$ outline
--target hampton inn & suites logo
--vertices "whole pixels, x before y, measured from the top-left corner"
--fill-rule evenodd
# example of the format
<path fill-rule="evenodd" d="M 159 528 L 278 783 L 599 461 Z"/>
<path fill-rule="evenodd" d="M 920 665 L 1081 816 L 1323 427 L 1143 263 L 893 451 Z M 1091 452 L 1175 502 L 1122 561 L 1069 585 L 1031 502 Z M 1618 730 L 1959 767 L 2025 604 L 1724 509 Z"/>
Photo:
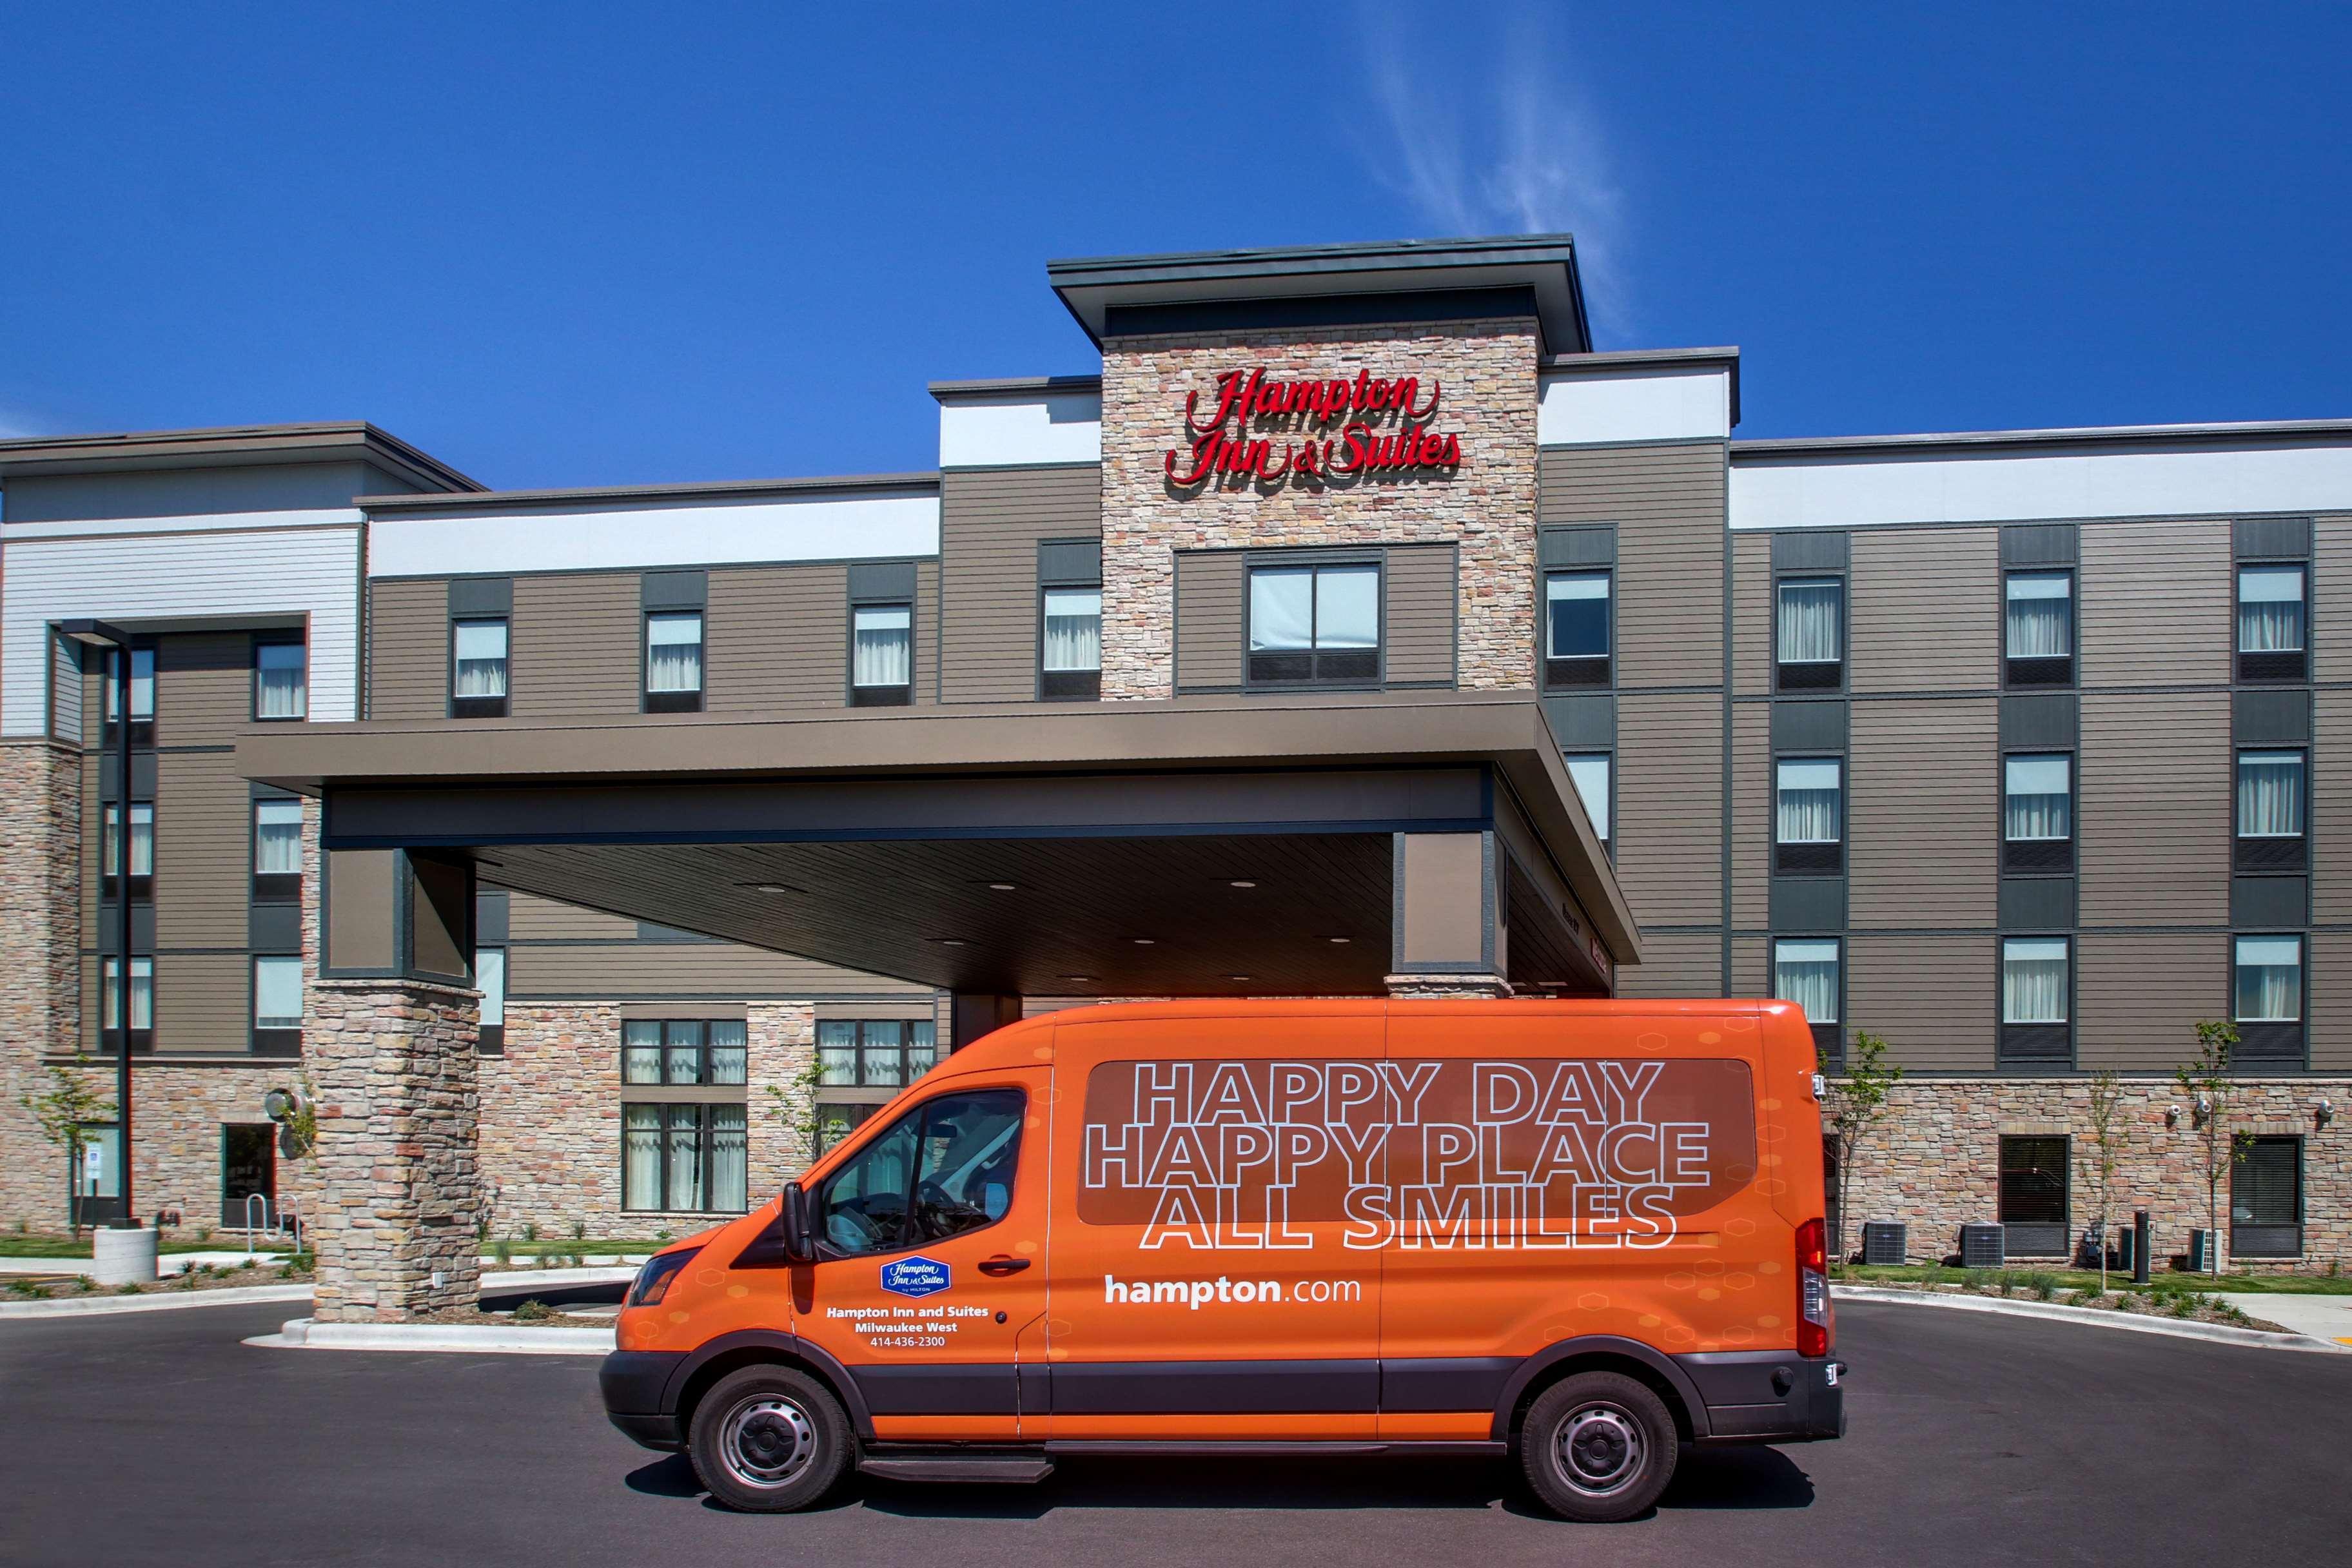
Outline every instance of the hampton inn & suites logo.
<path fill-rule="evenodd" d="M 1424 403 L 1417 376 L 1381 376 L 1363 369 L 1352 379 L 1275 381 L 1261 366 L 1225 371 L 1216 377 L 1213 409 L 1204 420 L 1198 389 L 1187 393 L 1182 416 L 1190 447 L 1168 449 L 1163 468 L 1171 485 L 1187 489 L 1216 480 L 1255 481 L 1272 487 L 1350 479 L 1368 474 L 1442 473 L 1457 469 L 1462 460 L 1458 435 L 1430 428 L 1442 401 L 1442 382 L 1432 382 Z M 1271 428 L 1282 438 L 1255 433 Z"/>

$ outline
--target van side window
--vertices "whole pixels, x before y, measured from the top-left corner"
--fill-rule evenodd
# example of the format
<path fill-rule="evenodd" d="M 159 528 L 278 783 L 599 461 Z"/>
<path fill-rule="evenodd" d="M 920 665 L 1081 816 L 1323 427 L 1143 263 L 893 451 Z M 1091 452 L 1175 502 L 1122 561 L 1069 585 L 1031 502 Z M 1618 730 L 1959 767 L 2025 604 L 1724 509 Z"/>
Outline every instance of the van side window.
<path fill-rule="evenodd" d="M 827 1181 L 818 1205 L 825 1244 L 835 1254 L 855 1256 L 922 1246 L 994 1223 L 1010 1208 L 1025 1107 L 1022 1092 L 1007 1089 L 941 1095 L 907 1112 Z"/>

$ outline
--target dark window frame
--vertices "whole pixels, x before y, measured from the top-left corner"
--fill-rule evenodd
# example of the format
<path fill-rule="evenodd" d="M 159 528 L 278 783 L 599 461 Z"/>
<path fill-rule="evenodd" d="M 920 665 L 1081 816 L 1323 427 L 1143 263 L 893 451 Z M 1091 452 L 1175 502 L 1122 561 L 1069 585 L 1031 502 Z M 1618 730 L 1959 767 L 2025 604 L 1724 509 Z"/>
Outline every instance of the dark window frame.
<path fill-rule="evenodd" d="M 1389 648 L 1387 590 L 1390 583 L 1385 551 L 1315 550 L 1297 552 L 1250 552 L 1244 556 L 1241 638 L 1244 690 L 1253 692 L 1310 689 L 1378 689 L 1386 684 L 1386 656 Z M 1369 567 L 1375 573 L 1375 640 L 1370 674 L 1322 674 L 1324 661 L 1360 658 L 1363 649 L 1305 650 L 1310 674 L 1305 678 L 1270 677 L 1259 673 L 1260 659 L 1302 658 L 1298 649 L 1263 655 L 1250 651 L 1252 578 L 1258 570 L 1306 570 L 1315 574 L 1310 589 L 1309 626 L 1312 637 L 1322 571 Z"/>
<path fill-rule="evenodd" d="M 505 1041 L 505 1016 L 511 980 L 511 945 L 509 940 L 477 943 L 474 952 L 474 970 L 478 990 L 479 986 L 480 954 L 489 952 L 499 952 L 503 961 L 500 970 L 501 981 L 499 994 L 500 1019 L 495 1024 L 478 1021 L 478 1047 L 485 1052 L 494 1054 L 502 1052 Z"/>
<path fill-rule="evenodd" d="M 130 742 L 134 750 L 153 747 L 157 742 L 162 689 L 159 639 L 152 637 L 133 637 L 129 649 L 133 693 L 126 695 L 126 704 L 131 707 Z M 115 689 L 114 660 L 125 651 L 115 647 L 100 650 L 100 690 L 98 695 L 99 746 L 109 749 L 119 744 L 117 721 L 107 717 L 107 704 Z M 148 665 L 149 711 L 145 718 L 139 717 L 131 695 L 135 695 L 138 661 L 143 655 Z"/>
<path fill-rule="evenodd" d="M 617 1066 L 623 1092 L 686 1088 L 748 1089 L 750 1044 L 747 1020 L 729 1017 L 624 1019 Z M 710 1026 L 716 1024 L 734 1024 L 744 1029 L 745 1070 L 743 1079 L 721 1082 L 712 1078 Z M 628 1039 L 628 1026 L 632 1024 L 656 1026 L 661 1037 L 652 1048 L 659 1051 L 660 1078 L 651 1080 L 630 1078 L 627 1055 L 633 1047 Z M 671 1050 L 689 1047 L 695 1051 L 695 1078 L 680 1080 L 670 1076 Z M 693 1027 L 697 1037 L 692 1042 L 674 1042 L 668 1037 L 672 1028 L 684 1026 Z M 637 1098 L 641 1102 L 650 1097 L 639 1092 Z M 510 944 L 486 944 L 510 948 Z"/>
<path fill-rule="evenodd" d="M 2002 689 L 2034 690 L 2067 689 L 2078 687 L 2081 637 L 2081 575 L 2079 563 L 2059 564 L 2004 565 L 2000 568 L 1996 631 L 2000 660 L 2000 682 Z M 2063 657 L 2012 657 L 2009 651 L 2008 625 L 2009 584 L 2013 577 L 2063 575 L 2067 579 L 2068 648 Z"/>
<path fill-rule="evenodd" d="M 1618 772 L 1616 749 L 1612 747 L 1580 747 L 1573 749 L 1562 748 L 1561 755 L 1564 769 L 1572 759 L 1599 758 L 1607 769 L 1607 789 L 1603 805 L 1607 816 L 1606 830 L 1600 834 L 1601 844 L 1613 861 L 1617 820 Z M 1580 791 L 1579 799 L 1590 815 L 1590 804 L 1584 803 Z M 1571 770 L 1570 782 L 1573 790 L 1576 786 Z"/>
<path fill-rule="evenodd" d="M 1094 592 L 1099 596 L 1103 589 L 1099 580 L 1090 584 L 1073 581 L 1039 581 L 1036 591 L 1036 699 L 1042 701 L 1099 701 L 1101 682 L 1099 611 L 1096 666 L 1092 670 L 1050 671 L 1045 668 L 1046 596 L 1055 592 Z"/>
<path fill-rule="evenodd" d="M 261 809 L 265 805 L 293 804 L 299 811 L 299 798 L 263 795 L 249 799 L 247 818 L 248 842 L 247 860 L 250 902 L 269 904 L 299 903 L 303 893 L 304 874 L 299 869 L 292 873 L 264 873 L 257 869 Z M 297 837 L 299 864 L 299 829 L 298 825 Z"/>
<path fill-rule="evenodd" d="M 1844 1058 L 1844 1035 L 1849 984 L 1849 945 L 1843 932 L 1831 931 L 1814 932 L 1773 931 L 1767 935 L 1765 952 L 1766 973 L 1763 985 L 1764 994 L 1777 998 L 1778 946 L 1784 942 L 1828 942 L 1835 950 L 1838 1019 L 1826 1023 L 1807 1018 L 1819 1061 L 1830 1068 L 1843 1065 Z"/>
<path fill-rule="evenodd" d="M 1771 574 L 1771 605 L 1769 624 L 1771 641 L 1774 691 L 1812 694 L 1843 691 L 1846 688 L 1848 665 L 1851 654 L 1851 574 L 1843 571 L 1788 569 Z M 1834 660 L 1784 663 L 1780 659 L 1780 595 L 1784 583 L 1834 582 L 1838 591 L 1838 652 Z"/>
<path fill-rule="evenodd" d="M 277 963 L 293 961 L 299 974 L 300 954 L 281 952 L 250 952 L 247 966 L 248 1047 L 255 1056 L 299 1057 L 303 1036 L 303 1028 L 263 1027 L 258 1020 L 259 966 L 266 962 Z M 305 1003 L 307 1006 L 307 987 L 305 984 Z"/>
<path fill-rule="evenodd" d="M 310 670 L 307 637 L 302 632 L 257 632 L 253 637 L 249 652 L 250 675 L 249 714 L 252 722 L 274 724 L 305 722 L 309 718 L 308 680 Z M 265 716 L 261 710 L 262 678 L 261 660 L 263 648 L 291 647 L 302 649 L 302 712 L 291 715 Z"/>
<path fill-rule="evenodd" d="M 503 615 L 469 615 L 449 616 L 446 644 L 446 675 L 445 685 L 448 718 L 457 719 L 503 718 L 509 715 L 515 683 L 517 661 L 515 617 L 510 611 Z M 457 692 L 458 658 L 456 646 L 459 626 L 498 623 L 505 627 L 504 691 L 498 697 L 459 697 Z"/>
<path fill-rule="evenodd" d="M 2001 877 L 2072 876 L 2076 870 L 2080 822 L 2080 755 L 2078 747 L 2022 746 L 2000 749 L 1996 758 L 1997 847 Z M 2013 758 L 2064 757 L 2068 767 L 2068 836 L 2063 839 L 2011 839 L 2008 832 L 2008 765 Z"/>
<path fill-rule="evenodd" d="M 901 1017 L 897 1018 L 818 1019 L 814 1031 L 815 1064 L 818 1075 L 812 1087 L 820 1094 L 883 1089 L 896 1093 L 937 1068 L 943 1057 L 939 1046 L 937 1024 L 934 1018 Z M 853 1026 L 856 1032 L 854 1042 L 847 1048 L 854 1052 L 854 1080 L 847 1083 L 828 1083 L 823 1080 L 824 1053 L 828 1047 L 822 1037 L 826 1026 Z M 867 1040 L 866 1030 L 884 1028 L 898 1029 L 898 1077 L 894 1082 L 868 1082 L 866 1074 L 866 1050 L 882 1046 L 884 1042 Z M 929 1026 L 932 1031 L 929 1063 L 919 1072 L 913 1071 L 909 1053 L 916 1048 L 913 1037 L 915 1028 Z"/>
<path fill-rule="evenodd" d="M 2301 930 L 2233 930 L 2225 936 L 2226 992 L 2223 1015 L 2239 1033 L 2239 1043 L 2231 1057 L 2235 1065 L 2269 1069 L 2307 1070 L 2309 1024 L 2312 998 L 2312 945 L 2308 932 Z M 2242 1020 L 2238 1007 L 2238 942 L 2244 938 L 2291 938 L 2297 942 L 2298 1018 L 2292 1020 Z"/>
<path fill-rule="evenodd" d="M 1768 796 L 1769 814 L 1768 837 L 1772 852 L 1771 874 L 1778 877 L 1830 877 L 1844 875 L 1851 826 L 1852 797 L 1851 764 L 1846 753 L 1806 750 L 1773 753 L 1770 760 L 1772 773 Z M 1832 763 L 1838 767 L 1838 836 L 1832 840 L 1783 841 L 1780 837 L 1780 770 L 1783 764 L 1797 763 Z"/>
<path fill-rule="evenodd" d="M 1996 1219 L 2004 1228 L 2007 1249 L 2012 1255 L 2030 1257 L 2065 1257 L 2071 1254 L 2072 1215 L 2071 1190 L 2072 1136 L 2062 1133 L 1998 1134 L 1996 1160 Z M 2043 1146 L 2057 1145 L 2054 1169 L 2042 1160 L 2011 1163 L 2011 1150 L 2027 1145 Z M 2011 1218 L 2012 1207 L 2022 1203 L 2026 1208 L 2042 1210 L 2037 1218 Z M 2036 1192 L 2012 1191 L 2012 1174 L 2021 1189 L 2034 1182 L 2047 1184 Z M 2045 1208 L 2054 1191 L 2056 1219 L 2049 1218 Z M 2042 1146 L 2034 1152 L 2046 1156 L 2049 1151 Z"/>
<path fill-rule="evenodd" d="M 1999 931 L 1993 943 L 1994 995 L 1997 1035 L 1995 1068 L 2000 1071 L 2047 1072 L 2054 1069 L 2072 1070 L 2075 1059 L 2079 992 L 2079 945 L 2073 931 Z M 2065 1019 L 2061 1023 L 2032 1022 L 2012 1023 L 2006 1019 L 2005 948 L 2011 941 L 2058 941 L 2064 944 L 2066 970 Z"/>
<path fill-rule="evenodd" d="M 1571 692 L 1612 689 L 1615 683 L 1616 666 L 1615 647 L 1618 626 L 1615 565 L 1578 564 L 1543 567 L 1538 574 L 1538 650 L 1544 691 Z M 1553 577 L 1599 576 L 1606 584 L 1604 649 L 1599 656 L 1584 655 L 1555 658 L 1551 652 L 1549 583 Z M 1383 642 L 1385 646 L 1385 581 L 1382 587 Z"/>
<path fill-rule="evenodd" d="M 2293 1258 L 2304 1256 L 2307 1202 L 2306 1141 L 2301 1134 L 2256 1134 L 2252 1137 L 2243 1159 L 2232 1163 L 2230 1198 L 2230 1255 L 2252 1258 Z M 2293 1219 L 2288 1221 L 2237 1218 L 2238 1200 L 2237 1184 L 2242 1174 L 2248 1173 L 2255 1149 L 2293 1145 Z"/>
<path fill-rule="evenodd" d="M 2308 742 L 2232 745 L 2228 811 L 2233 871 L 2255 874 L 2300 874 L 2308 872 L 2311 858 L 2314 800 L 2312 745 Z M 2293 753 L 2298 757 L 2298 813 L 2301 829 L 2294 835 L 2245 835 L 2240 809 L 2241 771 L 2249 753 Z"/>
<path fill-rule="evenodd" d="M 845 610 L 846 703 L 853 707 L 890 707 L 912 705 L 919 661 L 917 601 L 920 594 L 910 596 L 850 600 Z M 860 686 L 856 679 L 856 620 L 859 611 L 903 608 L 908 619 L 906 630 L 908 679 L 904 684 Z"/>
<path fill-rule="evenodd" d="M 146 1027 L 129 1029 L 131 1055 L 151 1054 L 154 1047 L 155 1024 L 160 998 L 154 953 L 135 952 L 130 956 L 134 988 L 140 964 L 146 964 L 149 981 L 148 1012 L 150 1022 Z M 120 1051 L 124 1032 L 122 1027 L 108 1027 L 104 1022 L 110 997 L 115 994 L 116 987 L 108 971 L 116 964 L 115 954 L 101 954 L 99 964 L 100 993 L 97 1012 L 100 1026 L 100 1055 L 113 1055 Z M 125 998 L 127 1014 L 135 1016 L 136 1007 L 127 1005 L 131 999 Z"/>
<path fill-rule="evenodd" d="M 620 1212 L 626 1214 L 742 1214 L 755 1206 L 751 1184 L 751 1120 L 748 1101 L 665 1100 L 624 1098 L 616 1121 Z M 716 1127 L 714 1111 L 731 1109 L 741 1112 L 746 1207 L 740 1209 L 717 1207 L 712 1202 Z M 660 1203 L 651 1205 L 631 1204 L 628 1167 L 628 1111 L 634 1107 L 649 1107 L 658 1111 L 656 1171 L 655 1180 Z M 669 1205 L 672 1121 L 690 1121 L 695 1124 L 701 1205 L 683 1208 Z"/>
<path fill-rule="evenodd" d="M 2254 557 L 2234 558 L 2231 564 L 2231 592 L 2230 635 L 2234 679 L 2239 684 L 2263 686 L 2290 685 L 2309 682 L 2314 666 L 2315 632 L 2314 563 L 2306 557 Z M 2242 574 L 2249 569 L 2274 569 L 2295 568 L 2302 576 L 2302 647 L 2291 652 L 2248 652 L 2240 646 L 2242 609 Z"/>
<path fill-rule="evenodd" d="M 122 813 L 121 801 L 100 801 L 100 808 L 99 883 L 100 902 L 110 903 L 122 896 L 123 878 L 128 877 L 130 900 L 134 904 L 153 902 L 155 868 L 162 846 L 160 838 L 161 818 L 154 801 L 135 796 L 129 802 L 130 812 Z M 135 816 L 142 806 L 148 814 L 150 869 L 144 873 L 132 872 L 132 840 L 135 836 Z M 106 847 L 110 835 L 119 835 L 121 867 L 117 872 L 106 870 Z"/>
<path fill-rule="evenodd" d="M 640 711 L 646 713 L 701 712 L 706 709 L 709 668 L 709 620 L 707 607 L 677 605 L 656 608 L 641 608 L 639 616 Z M 698 619 L 698 685 L 690 690 L 655 691 L 650 685 L 651 646 L 650 636 L 651 622 L 656 617 L 677 617 L 690 615 Z"/>

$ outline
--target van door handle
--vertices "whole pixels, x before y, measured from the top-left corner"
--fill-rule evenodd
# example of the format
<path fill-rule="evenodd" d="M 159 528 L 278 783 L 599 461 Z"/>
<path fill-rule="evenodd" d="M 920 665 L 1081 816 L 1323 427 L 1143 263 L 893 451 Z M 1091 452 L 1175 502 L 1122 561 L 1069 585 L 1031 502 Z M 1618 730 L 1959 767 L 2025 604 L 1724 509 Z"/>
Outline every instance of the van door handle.
<path fill-rule="evenodd" d="M 1007 1276 L 1027 1269 L 1031 1265 L 1032 1259 L 997 1254 L 978 1263 L 979 1271 L 992 1277 Z"/>

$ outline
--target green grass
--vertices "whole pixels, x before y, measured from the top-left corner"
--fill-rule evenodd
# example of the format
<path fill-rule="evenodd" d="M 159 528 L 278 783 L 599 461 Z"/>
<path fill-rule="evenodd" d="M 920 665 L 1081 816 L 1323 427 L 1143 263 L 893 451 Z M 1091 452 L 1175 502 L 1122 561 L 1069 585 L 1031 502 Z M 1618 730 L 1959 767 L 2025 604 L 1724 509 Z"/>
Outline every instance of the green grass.
<path fill-rule="evenodd" d="M 2352 1295 L 2352 1276 L 2332 1276 L 2322 1273 L 2222 1274 L 2217 1282 L 2210 1275 L 2155 1270 L 2149 1288 L 2159 1294 L 2209 1292 L 2263 1294 L 2292 1293 Z M 1835 1268 L 1832 1277 L 1844 1282 L 1864 1283 L 1874 1281 L 1953 1284 L 1988 1287 L 2000 1282 L 2000 1275 L 1934 1266 L 1887 1266 L 1845 1265 Z M 2067 1269 L 2009 1275 L 2008 1282 L 2037 1295 L 2046 1280 L 2051 1289 L 2096 1289 L 2098 1282 L 2096 1272 Z M 2110 1271 L 2109 1289 L 2129 1288 L 2129 1273 Z"/>
<path fill-rule="evenodd" d="M 648 1238 L 595 1239 L 541 1239 L 535 1240 L 507 1239 L 503 1244 L 508 1253 L 516 1260 L 535 1260 L 544 1257 L 566 1258 L 575 1252 L 593 1257 L 646 1255 L 659 1250 L 668 1243 Z M 480 1244 L 482 1256 L 496 1256 L 501 1244 L 497 1237 Z"/>
<path fill-rule="evenodd" d="M 40 1258 L 88 1258 L 93 1257 L 93 1244 L 87 1236 L 78 1243 L 64 1236 L 0 1234 L 0 1257 Z M 244 1251 L 244 1232 L 216 1232 L 210 1240 L 197 1241 L 191 1233 L 176 1232 L 161 1241 L 158 1251 L 165 1255 L 203 1251 Z M 257 1240 L 257 1250 L 263 1252 L 290 1252 L 290 1244 L 264 1237 Z"/>

